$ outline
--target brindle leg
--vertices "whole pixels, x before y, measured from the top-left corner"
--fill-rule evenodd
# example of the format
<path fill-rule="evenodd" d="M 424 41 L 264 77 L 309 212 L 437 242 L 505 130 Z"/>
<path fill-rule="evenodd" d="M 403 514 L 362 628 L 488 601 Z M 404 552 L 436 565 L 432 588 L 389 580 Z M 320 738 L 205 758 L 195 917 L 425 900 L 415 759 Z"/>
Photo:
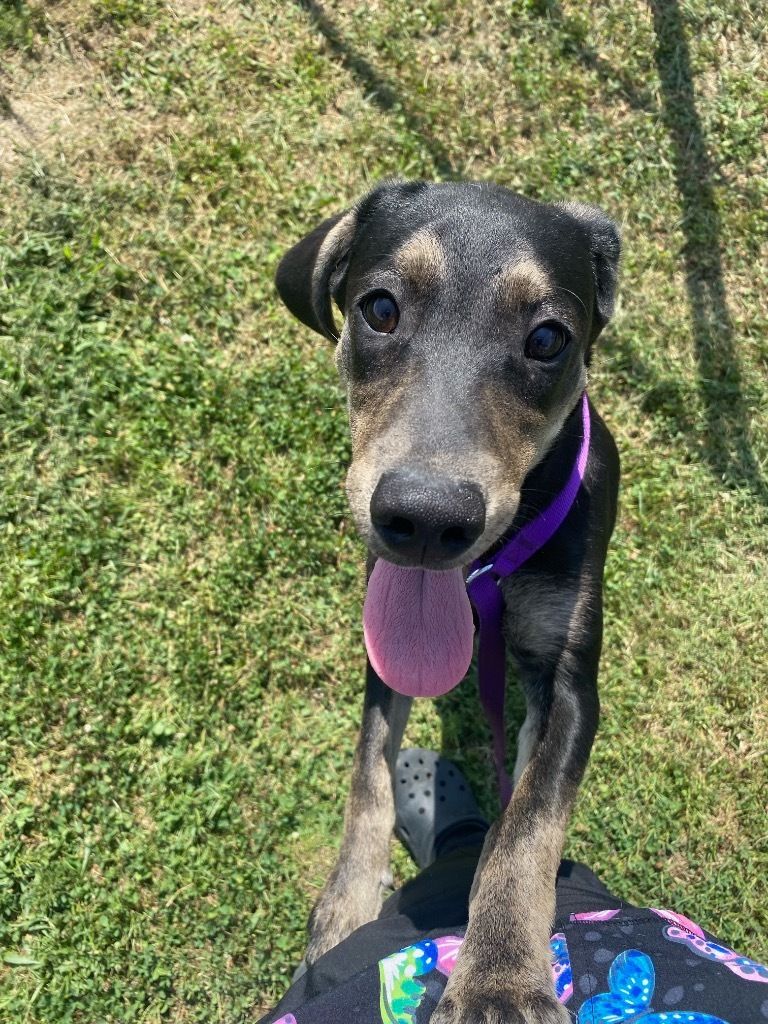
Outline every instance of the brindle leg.
<path fill-rule="evenodd" d="M 465 941 L 455 969 L 430 1024 L 566 1024 L 570 1014 L 556 1001 L 551 974 L 550 929 L 555 913 L 555 881 L 569 815 L 587 763 L 599 716 L 596 682 L 602 623 L 600 593 L 595 589 L 587 599 L 577 598 L 570 622 L 566 619 L 559 656 L 532 657 L 530 646 L 521 662 L 521 678 L 529 703 L 529 716 L 541 724 L 533 736 L 529 758 L 522 771 L 508 808 L 486 838 L 479 878 L 474 889 Z"/>
<path fill-rule="evenodd" d="M 351 786 L 346 806 L 344 836 L 337 862 L 311 915 L 309 924 L 310 940 L 305 956 L 306 962 L 310 965 L 357 928 L 375 918 L 379 911 L 384 890 L 391 884 L 390 865 L 390 841 L 395 819 L 392 777 L 412 700 L 386 688 L 368 663 L 362 725 L 355 756 Z"/>

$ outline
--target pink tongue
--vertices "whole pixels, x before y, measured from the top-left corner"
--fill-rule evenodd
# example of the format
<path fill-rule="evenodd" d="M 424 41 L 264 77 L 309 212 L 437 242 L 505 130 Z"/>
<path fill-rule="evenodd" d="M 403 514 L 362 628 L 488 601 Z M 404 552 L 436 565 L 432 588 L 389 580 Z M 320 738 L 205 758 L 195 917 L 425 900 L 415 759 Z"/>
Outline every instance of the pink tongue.
<path fill-rule="evenodd" d="M 398 567 L 379 558 L 370 576 L 363 615 L 365 642 L 372 666 L 383 681 L 392 689 L 407 696 L 435 697 L 446 693 L 460 682 L 468 670 L 473 650 L 473 619 L 461 568 L 443 572 Z"/>

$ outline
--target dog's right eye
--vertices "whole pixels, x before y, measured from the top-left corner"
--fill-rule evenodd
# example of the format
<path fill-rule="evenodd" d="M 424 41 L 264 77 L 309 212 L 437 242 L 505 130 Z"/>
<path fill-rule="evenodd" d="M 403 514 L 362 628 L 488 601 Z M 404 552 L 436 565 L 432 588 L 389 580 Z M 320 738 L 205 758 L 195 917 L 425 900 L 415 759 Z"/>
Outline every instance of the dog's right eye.
<path fill-rule="evenodd" d="M 366 297 L 361 304 L 361 310 L 364 318 L 370 327 L 378 333 L 387 334 L 392 333 L 397 326 L 399 319 L 399 312 L 397 304 L 391 295 L 385 292 L 376 292 Z"/>

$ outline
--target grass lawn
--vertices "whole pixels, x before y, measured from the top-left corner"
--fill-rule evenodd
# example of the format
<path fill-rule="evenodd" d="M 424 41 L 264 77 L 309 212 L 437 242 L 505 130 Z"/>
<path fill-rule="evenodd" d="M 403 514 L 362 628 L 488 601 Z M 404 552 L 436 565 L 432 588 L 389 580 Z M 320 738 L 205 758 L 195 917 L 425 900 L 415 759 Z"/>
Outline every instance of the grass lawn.
<path fill-rule="evenodd" d="M 625 246 L 619 308 L 596 357 L 590 390 L 617 437 L 623 460 L 622 510 L 607 564 L 602 725 L 569 835 L 567 854 L 588 861 L 613 890 L 640 904 L 676 908 L 752 957 L 768 959 L 768 705 L 765 688 L 768 599 L 768 38 L 761 0 L 490 0 L 486 2 L 382 0 L 13 0 L 0 7 L 0 1020 L 28 1024 L 253 1021 L 281 994 L 302 951 L 307 913 L 335 856 L 361 699 L 363 552 L 348 519 L 342 487 L 348 451 L 345 413 L 330 346 L 295 322 L 277 301 L 271 278 L 284 248 L 383 176 L 490 178 L 541 199 L 576 198 L 601 205 L 622 224 Z M 487 737 L 471 683 L 414 713 L 407 739 L 442 749 L 466 770 L 490 815 L 497 809 Z M 413 869 L 393 842 L 398 879 Z"/>

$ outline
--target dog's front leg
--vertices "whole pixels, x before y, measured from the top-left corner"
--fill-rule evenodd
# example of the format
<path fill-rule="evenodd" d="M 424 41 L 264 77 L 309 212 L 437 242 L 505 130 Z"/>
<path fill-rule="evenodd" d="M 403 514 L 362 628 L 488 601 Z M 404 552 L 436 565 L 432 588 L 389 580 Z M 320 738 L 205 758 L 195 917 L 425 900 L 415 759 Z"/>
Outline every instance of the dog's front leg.
<path fill-rule="evenodd" d="M 552 666 L 523 669 L 523 682 L 529 702 L 529 716 L 536 724 L 530 754 L 505 813 L 488 834 L 472 897 L 468 926 L 460 957 L 430 1024 L 565 1024 L 570 1016 L 556 999 L 551 972 L 550 931 L 555 911 L 555 882 L 569 816 L 588 758 L 599 716 L 596 679 L 600 640 L 599 622 L 593 622 L 590 641 L 580 650 L 566 644 Z"/>
<path fill-rule="evenodd" d="M 392 774 L 411 706 L 411 699 L 396 693 L 384 685 L 368 663 L 362 725 L 356 750 L 351 786 L 346 806 L 344 834 L 338 859 L 309 920 L 310 941 L 305 955 L 306 963 L 311 964 L 360 926 L 374 919 L 379 911 L 384 890 L 391 884 L 390 865 L 390 841 L 395 819 Z"/>

